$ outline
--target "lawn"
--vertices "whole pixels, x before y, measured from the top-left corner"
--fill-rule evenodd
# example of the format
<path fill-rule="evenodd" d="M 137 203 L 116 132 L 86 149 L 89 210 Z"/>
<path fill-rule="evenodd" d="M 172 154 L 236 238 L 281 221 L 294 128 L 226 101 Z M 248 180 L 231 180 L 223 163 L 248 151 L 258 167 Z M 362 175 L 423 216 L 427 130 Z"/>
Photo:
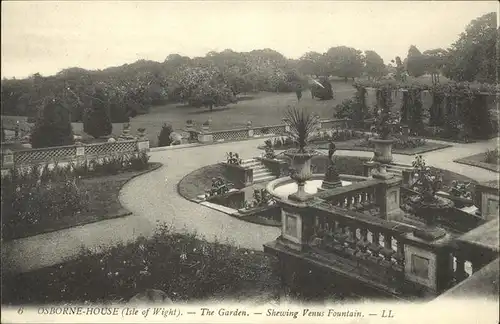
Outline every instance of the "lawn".
<path fill-rule="evenodd" d="M 153 171 L 162 165 L 158 163 L 150 163 L 148 170 L 136 171 L 128 171 L 114 175 L 95 177 L 80 180 L 80 189 L 84 192 L 88 192 L 89 204 L 87 209 L 74 215 L 68 215 L 62 218 L 48 217 L 42 219 L 37 223 L 17 222 L 7 228 L 2 229 L 3 238 L 5 241 L 41 234 L 96 222 L 109 219 L 130 215 L 130 212 L 123 208 L 118 198 L 119 192 L 125 183 L 131 179 L 146 172 Z"/>
<path fill-rule="evenodd" d="M 157 137 L 164 123 L 171 123 L 175 131 L 181 131 L 185 126 L 186 121 L 190 119 L 199 125 L 211 118 L 212 122 L 212 129 L 219 130 L 246 127 L 248 121 L 252 121 L 253 126 L 260 126 L 278 124 L 282 124 L 283 113 L 289 105 L 296 105 L 297 101 L 295 93 L 262 93 L 249 94 L 236 104 L 231 104 L 226 107 L 215 108 L 212 112 L 204 108 L 195 108 L 176 103 L 151 107 L 148 114 L 138 116 L 131 119 L 131 134 L 136 134 L 138 128 L 145 128 L 150 141 L 150 147 L 157 147 Z M 348 84 L 340 83 L 332 85 L 336 91 L 334 100 L 323 101 L 316 99 L 311 99 L 310 92 L 305 92 L 299 105 L 303 107 L 307 107 L 325 119 L 333 118 L 333 108 L 343 100 L 351 97 L 354 93 L 354 88 Z M 83 123 L 73 123 L 74 134 L 83 135 Z M 117 136 L 121 134 L 122 124 L 113 124 L 113 134 Z"/>
<path fill-rule="evenodd" d="M 488 152 L 484 152 L 477 154 L 473 155 L 463 158 L 455 160 L 454 162 L 458 163 L 477 167 L 496 172 L 500 172 L 500 165 L 497 163 L 491 163 L 495 160 L 489 160 L 490 163 L 489 163 L 485 161 L 487 161 Z"/>

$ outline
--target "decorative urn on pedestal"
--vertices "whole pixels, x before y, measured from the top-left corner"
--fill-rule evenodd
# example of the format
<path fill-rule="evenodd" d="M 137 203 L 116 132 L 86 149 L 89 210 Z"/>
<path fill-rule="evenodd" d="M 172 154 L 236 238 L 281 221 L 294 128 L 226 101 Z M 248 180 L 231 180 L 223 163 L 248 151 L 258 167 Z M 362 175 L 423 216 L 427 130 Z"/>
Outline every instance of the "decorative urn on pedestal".
<path fill-rule="evenodd" d="M 412 207 L 417 217 L 423 220 L 425 224 L 425 228 L 415 230 L 414 235 L 422 239 L 430 241 L 445 237 L 446 231 L 438 226 L 439 216 L 445 213 L 454 206 L 453 201 L 436 195 L 437 191 L 441 188 L 443 176 L 426 165 L 424 160 L 420 154 L 412 164 L 414 168 L 413 174 L 414 180 L 410 188 L 413 189 L 419 193 L 418 197 L 412 201 Z"/>
<path fill-rule="evenodd" d="M 378 165 L 377 169 L 372 172 L 372 176 L 375 178 L 386 179 L 393 177 L 394 176 L 386 172 L 386 165 L 391 163 L 393 159 L 392 154 L 392 147 L 394 140 L 390 137 L 392 128 L 391 123 L 391 117 L 389 111 L 385 110 L 378 111 L 376 130 L 378 137 L 371 138 L 370 141 L 374 146 L 374 155 L 372 159 Z"/>
<path fill-rule="evenodd" d="M 297 148 L 288 150 L 283 153 L 291 159 L 290 172 L 290 177 L 295 180 L 298 186 L 297 192 L 289 195 L 289 199 L 301 202 L 307 201 L 311 197 L 305 190 L 305 184 L 307 180 L 311 179 L 312 175 L 311 166 L 311 158 L 318 154 L 316 151 L 308 149 L 307 146 L 309 141 L 317 127 L 319 120 L 317 116 L 308 113 L 301 109 L 295 107 L 289 109 L 286 113 L 286 120 L 289 130 L 288 135 L 297 143 Z"/>

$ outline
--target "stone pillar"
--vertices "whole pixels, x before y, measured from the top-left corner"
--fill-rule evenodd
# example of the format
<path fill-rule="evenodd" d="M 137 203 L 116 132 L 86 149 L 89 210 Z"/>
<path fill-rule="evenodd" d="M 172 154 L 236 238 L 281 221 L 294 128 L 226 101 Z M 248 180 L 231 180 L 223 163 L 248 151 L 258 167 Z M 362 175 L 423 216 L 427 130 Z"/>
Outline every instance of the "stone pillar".
<path fill-rule="evenodd" d="M 212 134 L 205 131 L 201 131 L 203 132 L 198 133 L 198 142 L 203 143 L 213 143 L 213 136 Z"/>
<path fill-rule="evenodd" d="M 2 156 L 1 173 L 2 175 L 6 175 L 10 173 L 10 170 L 14 168 L 15 167 L 13 150 L 7 149 L 3 152 Z"/>
<path fill-rule="evenodd" d="M 449 236 L 435 241 L 425 241 L 415 237 L 410 233 L 405 236 L 405 244 L 404 248 L 405 258 L 404 271 L 406 280 L 412 282 L 418 287 L 417 290 L 425 292 L 425 295 L 435 296 L 440 294 L 449 288 L 450 283 L 453 278 L 453 258 L 449 251 L 449 245 L 451 240 Z"/>
<path fill-rule="evenodd" d="M 498 180 L 491 180 L 493 181 L 484 182 L 477 184 L 475 188 L 475 195 L 477 196 L 477 200 L 476 204 L 481 214 L 481 217 L 487 220 L 491 220 L 499 217 L 499 185 Z"/>
<path fill-rule="evenodd" d="M 83 143 L 79 142 L 78 142 L 75 144 L 76 148 L 76 160 L 78 164 L 82 163 L 85 159 L 85 146 Z"/>
<path fill-rule="evenodd" d="M 400 187 L 402 183 L 402 179 L 398 177 L 394 177 L 389 179 L 380 180 L 376 187 L 375 195 L 376 197 L 376 203 L 380 208 L 380 214 L 381 218 L 389 221 L 393 221 L 400 220 L 403 216 L 403 212 L 400 208 Z"/>
<path fill-rule="evenodd" d="M 251 138 L 254 136 L 254 130 L 252 128 L 252 122 L 250 121 L 247 122 L 248 137 Z"/>
<path fill-rule="evenodd" d="M 298 251 L 301 251 L 307 248 L 309 242 L 313 234 L 314 218 L 312 217 L 310 208 L 304 203 L 292 203 L 288 202 L 286 203 L 280 202 L 282 217 L 282 243 L 291 248 Z"/>
<path fill-rule="evenodd" d="M 137 143 L 137 148 L 139 152 L 148 152 L 150 149 L 149 144 L 149 140 L 145 139 L 147 140 L 138 140 Z"/>

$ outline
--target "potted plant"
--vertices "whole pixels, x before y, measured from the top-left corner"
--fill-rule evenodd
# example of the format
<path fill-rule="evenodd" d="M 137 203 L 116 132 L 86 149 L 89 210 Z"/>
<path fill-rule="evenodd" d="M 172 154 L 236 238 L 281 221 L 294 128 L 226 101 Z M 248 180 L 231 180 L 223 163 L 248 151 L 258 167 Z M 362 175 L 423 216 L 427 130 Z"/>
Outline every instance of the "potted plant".
<path fill-rule="evenodd" d="M 138 128 L 138 135 L 140 139 L 143 139 L 144 138 L 146 134 L 145 133 L 146 129 L 144 128 Z"/>
<path fill-rule="evenodd" d="M 186 128 L 187 130 L 191 130 L 194 126 L 194 121 L 190 119 L 186 121 Z"/>
<path fill-rule="evenodd" d="M 314 132 L 316 131 L 319 120 L 318 116 L 309 113 L 302 109 L 295 107 L 287 110 L 285 115 L 289 128 L 288 136 L 296 143 L 297 147 L 298 148 L 286 150 L 284 154 L 291 159 L 290 173 L 290 177 L 295 180 L 298 186 L 298 191 L 288 197 L 291 199 L 301 201 L 307 200 L 309 196 L 305 191 L 305 183 L 312 177 L 311 166 L 311 158 L 317 154 L 317 152 L 308 148 L 308 144 Z"/>
<path fill-rule="evenodd" d="M 226 153 L 227 158 L 227 164 L 236 165 L 241 165 L 242 161 L 241 157 L 240 159 L 238 153 L 231 152 L 227 152 L 229 153 Z"/>
<path fill-rule="evenodd" d="M 436 194 L 442 188 L 442 175 L 438 172 L 427 166 L 422 156 L 418 154 L 412 164 L 413 168 L 413 184 L 409 187 L 418 193 L 418 196 L 411 200 L 411 206 L 417 217 L 424 220 L 426 228 L 422 230 L 417 230 L 414 232 L 415 236 L 428 240 L 434 240 L 443 236 L 447 233 L 442 229 L 437 226 L 438 217 L 454 206 L 454 203 L 449 199 L 441 197 Z"/>
<path fill-rule="evenodd" d="M 210 123 L 208 120 L 206 121 L 202 124 L 202 130 L 204 131 L 208 131 L 209 129 Z"/>

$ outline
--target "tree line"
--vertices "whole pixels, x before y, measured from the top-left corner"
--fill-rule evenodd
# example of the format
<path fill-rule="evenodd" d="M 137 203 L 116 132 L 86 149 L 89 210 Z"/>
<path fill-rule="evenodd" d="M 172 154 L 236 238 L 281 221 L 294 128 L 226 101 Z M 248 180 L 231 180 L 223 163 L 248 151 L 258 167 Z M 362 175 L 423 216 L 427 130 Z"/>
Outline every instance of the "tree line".
<path fill-rule="evenodd" d="M 457 81 L 495 82 L 499 64 L 496 54 L 498 43 L 499 30 L 496 24 L 496 13 L 492 12 L 471 21 L 459 38 L 447 49 L 431 49 L 421 52 L 412 44 L 404 61 L 399 57 L 386 64 L 379 54 L 372 50 L 362 51 L 353 47 L 343 46 L 332 47 L 324 53 L 308 52 L 297 60 L 291 59 L 272 49 L 264 49 L 247 52 L 236 52 L 228 49 L 221 52 L 209 52 L 206 56 L 191 58 L 177 54 L 171 54 L 162 62 L 140 60 L 134 63 L 105 69 L 92 71 L 76 67 L 63 70 L 52 76 L 43 76 L 37 73 L 26 79 L 4 79 L 1 83 L 2 114 L 28 116 L 37 119 L 43 118 L 44 107 L 60 106 L 70 121 L 87 123 L 96 118 L 106 118 L 106 123 L 126 122 L 137 114 L 147 113 L 149 106 L 173 102 L 181 102 L 196 107 L 214 107 L 236 102 L 239 94 L 258 91 L 291 92 L 307 88 L 311 77 L 324 80 L 334 76 L 347 80 L 363 76 L 376 80 L 392 72 L 398 79 L 405 73 L 417 77 L 426 73 L 431 74 L 434 82 L 439 82 L 439 74 Z M 100 127 L 106 132 L 109 127 Z"/>

